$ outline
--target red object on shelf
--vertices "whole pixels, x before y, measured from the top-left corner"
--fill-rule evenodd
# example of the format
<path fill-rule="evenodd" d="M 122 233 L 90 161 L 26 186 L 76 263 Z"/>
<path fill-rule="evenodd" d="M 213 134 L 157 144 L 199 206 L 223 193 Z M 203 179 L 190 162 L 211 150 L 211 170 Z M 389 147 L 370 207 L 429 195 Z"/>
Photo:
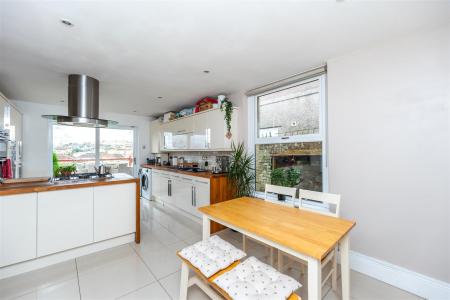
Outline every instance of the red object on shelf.
<path fill-rule="evenodd" d="M 12 168 L 11 161 L 10 159 L 6 159 L 2 165 L 2 177 L 6 179 L 11 179 L 12 177 Z"/>
<path fill-rule="evenodd" d="M 200 109 L 200 107 L 205 105 L 212 104 L 217 104 L 218 102 L 218 100 L 214 98 L 208 97 L 206 97 L 196 102 L 195 107 L 195 108 L 194 112 L 196 113 L 202 111 L 202 109 Z"/>

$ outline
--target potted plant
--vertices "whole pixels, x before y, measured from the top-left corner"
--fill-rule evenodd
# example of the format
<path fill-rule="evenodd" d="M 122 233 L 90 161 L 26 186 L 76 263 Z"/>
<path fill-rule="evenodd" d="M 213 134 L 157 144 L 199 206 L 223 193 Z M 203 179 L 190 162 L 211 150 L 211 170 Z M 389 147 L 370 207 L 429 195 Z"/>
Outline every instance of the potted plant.
<path fill-rule="evenodd" d="M 220 103 L 220 109 L 225 112 L 224 119 L 226 124 L 227 130 L 226 137 L 230 140 L 232 136 L 231 129 L 231 122 L 233 110 L 233 106 L 231 102 L 223 95 L 219 95 L 218 99 Z"/>
<path fill-rule="evenodd" d="M 76 168 L 75 164 L 70 164 L 72 165 L 61 166 L 59 169 L 59 174 L 64 177 L 68 177 L 74 173 L 76 172 Z"/>
<path fill-rule="evenodd" d="M 230 160 L 228 176 L 234 191 L 234 197 L 252 196 L 254 194 L 255 186 L 255 170 L 253 167 L 254 163 L 253 159 L 253 155 L 249 155 L 246 151 L 243 142 L 236 145 L 233 141 L 231 147 L 232 150 Z"/>
<path fill-rule="evenodd" d="M 297 169 L 291 167 L 287 169 L 281 168 L 272 169 L 271 174 L 271 184 L 276 185 L 288 187 L 294 187 L 300 183 L 300 171 Z M 279 194 L 278 195 L 278 200 L 283 201 L 286 199 L 285 195 Z"/>
<path fill-rule="evenodd" d="M 52 154 L 53 168 L 53 177 L 58 177 L 59 173 L 60 165 L 59 166 L 59 161 L 57 157 L 57 155 L 54 151 Z"/>

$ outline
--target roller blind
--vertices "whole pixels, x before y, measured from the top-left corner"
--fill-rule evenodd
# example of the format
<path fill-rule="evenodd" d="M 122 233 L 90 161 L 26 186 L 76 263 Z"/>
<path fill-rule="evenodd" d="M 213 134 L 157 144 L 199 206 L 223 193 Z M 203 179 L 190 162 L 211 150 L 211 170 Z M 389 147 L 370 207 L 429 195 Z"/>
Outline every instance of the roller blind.
<path fill-rule="evenodd" d="M 326 73 L 326 65 L 322 65 L 324 66 L 317 67 L 313 69 L 290 76 L 286 78 L 265 84 L 259 87 L 254 88 L 246 92 L 246 96 L 252 96 L 256 95 L 272 90 L 291 84 L 297 82 L 321 75 Z"/>

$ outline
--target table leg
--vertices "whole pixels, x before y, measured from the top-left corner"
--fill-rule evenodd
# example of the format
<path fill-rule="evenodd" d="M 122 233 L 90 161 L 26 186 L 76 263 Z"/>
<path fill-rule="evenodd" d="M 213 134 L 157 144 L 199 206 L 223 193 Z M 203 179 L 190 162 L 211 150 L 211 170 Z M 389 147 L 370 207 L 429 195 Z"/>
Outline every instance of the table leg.
<path fill-rule="evenodd" d="M 205 240 L 210 237 L 210 221 L 208 217 L 204 215 L 203 214 L 202 221 L 203 219 L 202 235 L 202 239 Z"/>
<path fill-rule="evenodd" d="M 349 242 L 349 238 L 348 234 L 339 242 L 340 246 L 340 255 L 341 269 L 342 291 L 342 299 L 345 300 L 349 300 L 350 298 L 350 277 L 349 254 L 350 247 Z"/>
<path fill-rule="evenodd" d="M 308 299 L 311 300 L 321 300 L 321 261 L 314 258 L 308 258 Z"/>

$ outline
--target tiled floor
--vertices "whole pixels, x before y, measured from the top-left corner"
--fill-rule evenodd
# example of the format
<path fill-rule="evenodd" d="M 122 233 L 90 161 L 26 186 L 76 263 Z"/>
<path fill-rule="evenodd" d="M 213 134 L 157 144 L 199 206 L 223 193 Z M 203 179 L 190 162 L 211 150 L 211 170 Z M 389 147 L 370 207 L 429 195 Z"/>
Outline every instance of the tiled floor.
<path fill-rule="evenodd" d="M 125 245 L 65 262 L 42 269 L 6 279 L 0 281 L 0 299 L 18 299 L 22 300 L 35 299 L 153 299 L 157 300 L 172 299 L 178 299 L 180 270 L 180 262 L 174 253 L 178 250 L 201 239 L 201 226 L 169 209 L 160 206 L 152 202 L 142 201 L 142 242 L 138 245 L 134 244 Z M 375 300 L 384 299 L 394 300 L 421 299 L 415 296 L 386 284 L 356 272 L 351 272 L 351 293 L 353 299 L 368 300 Z M 223 231 L 220 235 L 238 247 L 242 247 L 241 234 L 230 231 Z M 248 253 L 265 261 L 266 252 L 264 248 L 255 243 L 251 243 Z M 195 286 L 189 289 L 188 298 L 198 300 L 209 299 L 202 291 Z M 340 299 L 340 295 L 331 291 L 329 286 L 325 286 L 323 293 L 326 300 Z M 299 269 L 294 268 L 288 273 L 297 279 L 301 278 Z M 303 299 L 307 299 L 307 292 L 304 286 L 299 292 Z M 300 281 L 304 284 L 306 276 Z"/>

